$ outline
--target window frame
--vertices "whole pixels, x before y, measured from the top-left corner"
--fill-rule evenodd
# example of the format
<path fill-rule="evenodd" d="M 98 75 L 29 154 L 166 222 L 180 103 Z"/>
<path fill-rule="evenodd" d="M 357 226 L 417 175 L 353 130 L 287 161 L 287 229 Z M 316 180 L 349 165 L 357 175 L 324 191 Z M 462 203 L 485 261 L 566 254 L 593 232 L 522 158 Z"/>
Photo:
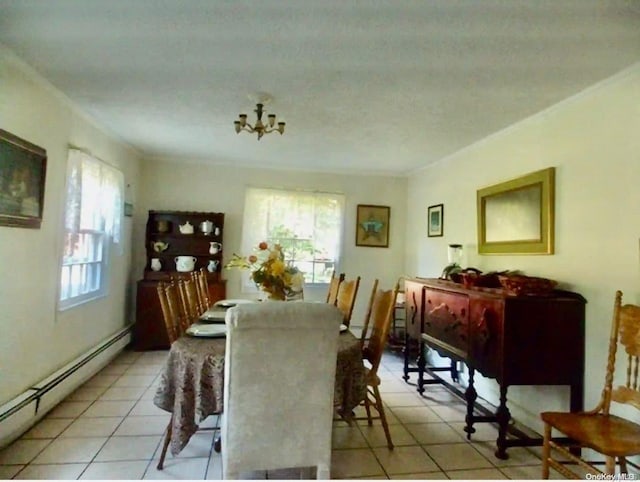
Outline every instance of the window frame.
<path fill-rule="evenodd" d="M 56 306 L 59 313 L 70 309 L 109 296 L 111 263 L 111 251 L 115 246 L 120 245 L 120 255 L 122 249 L 121 228 L 124 216 L 123 198 L 124 194 L 124 177 L 121 170 L 78 149 L 70 148 L 68 157 L 61 220 L 60 238 L 61 242 L 58 249 L 59 259 L 57 274 Z M 109 212 L 118 218 L 111 218 L 112 223 L 107 227 L 106 217 L 99 217 L 99 227 L 70 229 L 67 225 L 67 220 L 69 205 L 69 190 L 72 182 L 71 173 L 73 168 L 72 164 L 79 162 L 77 158 L 72 162 L 72 155 L 86 156 L 88 162 L 96 163 L 100 169 L 99 179 L 102 185 L 107 177 L 113 182 L 110 186 L 113 204 L 118 206 L 117 211 Z M 72 286 L 68 283 L 63 285 L 63 270 L 68 267 L 67 279 L 71 278 L 72 266 L 95 265 L 99 266 L 98 283 L 98 288 L 79 294 L 60 299 L 65 289 L 69 294 Z M 93 248 L 95 256 L 70 261 L 66 260 L 66 244 L 68 235 L 94 235 L 101 246 Z M 89 282 L 85 281 L 80 284 L 81 289 Z M 105 211 L 99 211 L 104 215 Z"/>
<path fill-rule="evenodd" d="M 266 192 L 281 193 L 292 196 L 301 196 L 326 197 L 333 198 L 338 204 L 338 208 L 339 212 L 338 217 L 339 225 L 336 232 L 337 238 L 336 247 L 337 253 L 336 257 L 333 261 L 333 269 L 337 270 L 343 254 L 344 248 L 343 237 L 344 239 L 344 233 L 346 205 L 346 197 L 343 193 L 320 191 L 310 191 L 294 189 L 260 187 L 252 186 L 248 186 L 245 190 L 245 202 L 242 225 L 241 245 L 243 250 L 247 254 L 251 254 L 251 250 L 257 246 L 257 242 L 261 241 L 265 241 L 271 244 L 283 237 L 272 237 L 267 235 L 263 238 L 257 239 L 253 234 L 248 237 L 246 232 L 247 224 L 247 220 L 246 216 L 247 202 L 250 191 L 261 191 Z M 243 273 L 242 278 L 242 292 L 257 292 L 259 291 L 251 280 L 248 273 Z M 313 288 L 316 287 L 325 287 L 329 285 L 330 280 L 325 281 L 317 281 L 309 282 L 305 281 L 305 287 Z M 315 266 L 324 262 L 315 257 L 311 261 L 306 261 L 299 258 L 290 259 L 286 257 L 285 262 L 296 261 L 306 263 L 311 263 Z M 313 239 L 317 239 L 316 222 L 314 218 L 313 233 Z M 303 241 L 310 238 L 289 238 L 291 239 Z M 267 231 L 269 227 L 269 221 L 266 222 Z M 253 244 L 248 238 L 253 239 Z M 313 274 L 315 280 L 315 270 Z M 271 215 L 271 209 L 268 214 Z"/>

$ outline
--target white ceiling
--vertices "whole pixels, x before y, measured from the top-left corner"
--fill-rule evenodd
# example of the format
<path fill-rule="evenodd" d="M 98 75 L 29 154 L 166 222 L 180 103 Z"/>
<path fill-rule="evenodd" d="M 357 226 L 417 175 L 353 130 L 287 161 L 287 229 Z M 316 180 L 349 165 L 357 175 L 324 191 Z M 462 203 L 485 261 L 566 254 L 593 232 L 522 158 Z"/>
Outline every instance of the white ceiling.
<path fill-rule="evenodd" d="M 404 174 L 440 159 L 611 76 L 640 60 L 640 0 L 372 0 L 366 1 L 344 0 L 0 0 L 0 42 L 16 53 L 104 127 L 149 157 L 269 167 Z M 234 133 L 233 122 L 242 110 L 254 121 L 252 94 L 267 91 L 274 99 L 266 108 L 288 122 L 285 135 L 271 134 L 258 141 L 256 135 Z"/>

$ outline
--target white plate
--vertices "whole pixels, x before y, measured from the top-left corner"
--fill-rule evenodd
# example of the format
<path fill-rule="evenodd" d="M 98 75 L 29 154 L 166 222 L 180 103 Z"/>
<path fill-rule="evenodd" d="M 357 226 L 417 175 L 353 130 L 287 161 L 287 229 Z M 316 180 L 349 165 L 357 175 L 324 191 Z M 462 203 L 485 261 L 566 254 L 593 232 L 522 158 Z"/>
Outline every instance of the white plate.
<path fill-rule="evenodd" d="M 344 325 L 346 324 L 341 324 L 340 327 L 340 331 L 341 333 L 346 331 L 348 330 L 348 326 Z"/>
<path fill-rule="evenodd" d="M 203 313 L 200 317 L 201 320 L 212 322 L 212 321 L 225 322 L 226 311 L 222 309 L 210 309 Z"/>
<path fill-rule="evenodd" d="M 226 325 L 212 324 L 194 324 L 189 327 L 186 331 L 186 333 L 192 336 L 199 337 L 222 337 L 226 336 L 227 328 L 226 330 Z"/>
<path fill-rule="evenodd" d="M 214 306 L 224 308 L 229 308 L 240 304 L 244 304 L 255 303 L 255 301 L 253 300 L 241 299 L 223 299 L 225 300 L 220 300 L 215 303 Z"/>

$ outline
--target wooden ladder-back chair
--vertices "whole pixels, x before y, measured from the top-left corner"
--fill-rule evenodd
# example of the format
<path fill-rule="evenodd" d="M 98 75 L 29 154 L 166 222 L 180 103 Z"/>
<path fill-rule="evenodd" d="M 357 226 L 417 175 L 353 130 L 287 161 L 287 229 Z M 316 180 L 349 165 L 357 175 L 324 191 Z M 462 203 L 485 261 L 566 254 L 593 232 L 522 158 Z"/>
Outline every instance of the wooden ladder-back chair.
<path fill-rule="evenodd" d="M 210 308 L 211 303 L 208 286 L 208 282 L 207 271 L 204 267 L 199 270 L 200 275 L 198 284 L 201 300 L 203 307 L 203 312 Z"/>
<path fill-rule="evenodd" d="M 181 328 L 179 322 L 178 314 L 175 310 L 176 307 L 169 303 L 167 291 L 172 285 L 161 282 L 157 284 L 157 290 L 167 336 L 169 343 L 172 344 L 180 335 Z"/>
<path fill-rule="evenodd" d="M 208 308 L 208 299 L 202 290 L 202 280 L 203 276 L 206 277 L 206 274 L 203 274 L 200 270 L 191 272 L 191 279 L 194 284 L 196 289 L 196 293 L 197 309 L 200 314 L 204 313 Z"/>
<path fill-rule="evenodd" d="M 200 312 L 197 300 L 197 291 L 195 282 L 191 279 L 181 279 L 178 283 L 180 290 L 184 312 L 186 313 L 189 324 L 194 323 L 200 316 L 203 312 Z"/>
<path fill-rule="evenodd" d="M 615 474 L 616 458 L 618 459 L 621 473 L 627 473 L 626 457 L 640 454 L 640 425 L 610 413 L 611 401 L 640 409 L 640 393 L 638 383 L 640 348 L 640 306 L 628 304 L 622 306 L 622 292 L 616 291 L 607 365 L 605 383 L 599 404 L 592 411 L 576 413 L 554 412 L 544 412 L 540 414 L 544 424 L 544 437 L 542 459 L 542 478 L 548 479 L 550 465 L 568 478 L 583 478 L 582 474 L 572 472 L 566 465 L 551 457 L 551 448 L 555 449 L 573 463 L 578 465 L 587 472 L 598 475 L 604 473 L 590 462 L 570 452 L 567 447 L 578 447 L 591 449 L 605 456 L 605 474 Z M 614 388 L 613 382 L 618 344 L 623 348 L 627 363 L 625 383 Z M 570 441 L 565 443 L 551 439 L 552 428 L 569 437 Z"/>
<path fill-rule="evenodd" d="M 360 282 L 360 278 L 359 275 L 356 279 L 350 280 L 345 280 L 340 283 L 336 303 L 337 308 L 343 313 L 343 323 L 347 326 L 349 326 Z"/>
<path fill-rule="evenodd" d="M 336 305 L 339 287 L 346 275 L 342 272 L 337 278 L 334 270 L 329 284 L 329 290 L 328 290 L 326 302 L 330 304 Z"/>
<path fill-rule="evenodd" d="M 368 336 L 370 320 L 373 304 L 374 299 L 376 294 L 379 281 L 378 279 L 375 279 L 371 293 L 368 303 L 367 311 L 365 315 L 363 326 L 360 339 L 361 347 L 364 348 L 365 342 Z"/>
<path fill-rule="evenodd" d="M 179 286 L 177 282 L 173 282 L 165 284 L 165 292 L 169 308 L 175 318 L 175 326 L 177 337 L 180 337 L 190 325 L 187 314 L 183 305 Z"/>
<path fill-rule="evenodd" d="M 377 373 L 386 343 L 392 320 L 398 288 L 397 284 L 393 290 L 377 290 L 370 300 L 369 316 L 365 323 L 366 327 L 371 326 L 371 332 L 362 349 L 364 361 L 369 365 L 365 378 L 368 389 L 363 402 L 366 412 L 366 417 L 356 417 L 355 420 L 367 420 L 370 426 L 375 418 L 381 420 L 387 441 L 387 445 L 390 450 L 394 448 L 379 389 L 380 379 Z M 371 407 L 378 411 L 378 416 L 372 416 Z"/>

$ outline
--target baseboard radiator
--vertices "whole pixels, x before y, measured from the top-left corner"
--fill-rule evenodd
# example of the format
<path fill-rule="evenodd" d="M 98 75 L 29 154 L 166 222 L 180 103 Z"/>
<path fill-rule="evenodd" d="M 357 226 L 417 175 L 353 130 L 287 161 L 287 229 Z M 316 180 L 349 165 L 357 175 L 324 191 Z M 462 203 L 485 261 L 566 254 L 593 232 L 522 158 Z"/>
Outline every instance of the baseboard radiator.
<path fill-rule="evenodd" d="M 106 339 L 49 376 L 35 384 L 15 398 L 0 407 L 0 448 L 7 445 L 17 438 L 44 416 L 61 401 L 110 362 L 115 357 L 131 342 L 131 326 L 128 326 Z"/>

